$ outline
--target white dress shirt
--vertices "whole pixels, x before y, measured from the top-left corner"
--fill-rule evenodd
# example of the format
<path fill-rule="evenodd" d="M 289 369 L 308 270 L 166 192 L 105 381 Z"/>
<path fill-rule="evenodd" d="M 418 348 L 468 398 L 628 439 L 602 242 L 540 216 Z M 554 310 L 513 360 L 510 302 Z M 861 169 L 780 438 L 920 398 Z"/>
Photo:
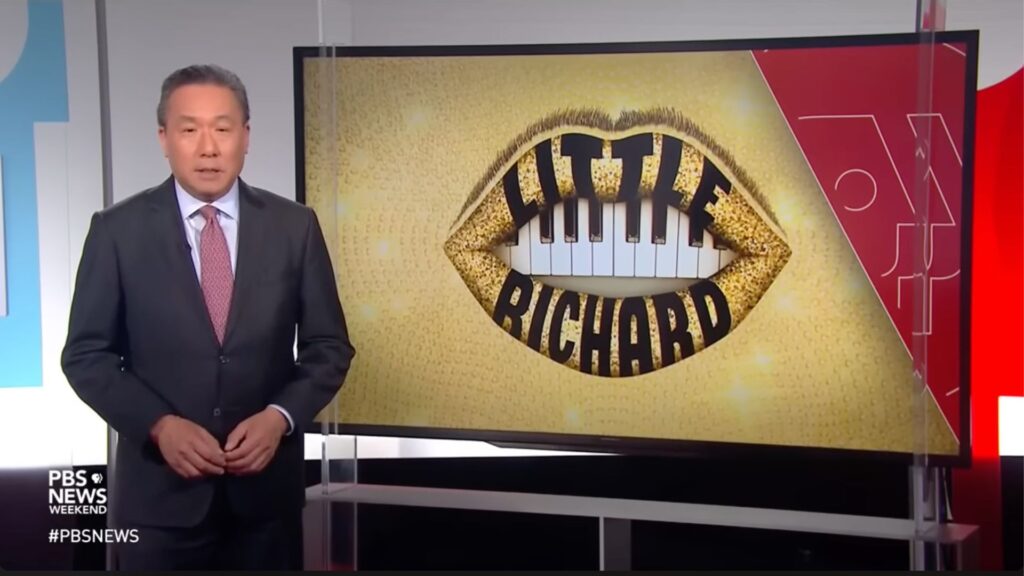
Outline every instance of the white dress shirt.
<path fill-rule="evenodd" d="M 179 182 L 175 179 L 175 188 L 179 207 L 184 224 L 185 232 L 197 278 L 201 280 L 202 276 L 199 245 L 202 231 L 207 223 L 199 209 L 208 204 L 185 192 Z M 236 181 L 224 196 L 209 204 L 217 208 L 217 218 L 226 238 L 231 262 L 232 273 L 235 273 L 237 265 L 237 245 L 239 214 L 239 194 L 238 181 Z M 287 435 L 291 434 L 294 428 L 294 422 L 287 411 L 278 404 L 269 405 L 279 411 L 286 419 L 288 423 Z"/>

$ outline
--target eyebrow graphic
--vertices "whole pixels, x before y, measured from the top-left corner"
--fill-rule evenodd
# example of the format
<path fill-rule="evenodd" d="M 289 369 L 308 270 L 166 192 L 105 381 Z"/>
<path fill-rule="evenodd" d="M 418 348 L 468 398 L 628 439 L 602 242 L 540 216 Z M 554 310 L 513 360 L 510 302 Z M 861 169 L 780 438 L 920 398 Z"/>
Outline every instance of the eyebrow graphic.
<path fill-rule="evenodd" d="M 691 138 L 713 153 L 720 162 L 733 174 L 740 185 L 751 195 L 774 225 L 781 228 L 777 217 L 762 193 L 753 181 L 735 161 L 731 154 L 693 121 L 676 110 L 661 107 L 646 110 L 623 112 L 617 119 L 613 119 L 606 112 L 594 109 L 571 109 L 559 110 L 527 127 L 501 152 L 478 181 L 462 206 L 452 224 L 453 228 L 488 190 L 488 186 L 505 166 L 519 154 L 527 144 L 542 134 L 555 131 L 563 127 L 587 127 L 607 131 L 619 132 L 642 126 L 655 126 L 660 125 L 670 127 Z"/>

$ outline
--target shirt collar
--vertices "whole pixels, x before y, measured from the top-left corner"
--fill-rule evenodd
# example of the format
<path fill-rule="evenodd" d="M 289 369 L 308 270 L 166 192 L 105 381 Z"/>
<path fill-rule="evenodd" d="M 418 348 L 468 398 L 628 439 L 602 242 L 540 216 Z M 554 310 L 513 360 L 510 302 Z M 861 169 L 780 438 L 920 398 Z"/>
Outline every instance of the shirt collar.
<path fill-rule="evenodd" d="M 234 220 L 238 220 L 239 202 L 239 189 L 237 178 L 227 193 L 212 203 L 207 203 L 200 200 L 191 195 L 183 189 L 179 182 L 175 178 L 175 189 L 178 203 L 181 213 L 183 219 L 187 220 L 203 206 L 210 204 L 217 208 L 220 212 Z"/>

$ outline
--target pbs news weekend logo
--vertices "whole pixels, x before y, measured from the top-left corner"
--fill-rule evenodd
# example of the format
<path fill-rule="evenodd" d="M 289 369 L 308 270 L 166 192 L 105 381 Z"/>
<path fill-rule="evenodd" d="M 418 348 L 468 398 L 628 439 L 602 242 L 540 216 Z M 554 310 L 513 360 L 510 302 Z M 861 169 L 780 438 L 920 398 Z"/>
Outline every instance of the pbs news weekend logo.
<path fill-rule="evenodd" d="M 48 474 L 48 501 L 51 515 L 102 515 L 107 513 L 107 490 L 103 483 L 104 477 L 102 473 L 96 472 L 91 474 L 85 471 L 57 470 L 50 470 Z M 48 531 L 48 542 L 52 544 L 70 543 L 75 544 L 100 544 L 137 543 L 139 539 L 139 529 L 115 529 L 53 528 Z"/>
<path fill-rule="evenodd" d="M 101 515 L 107 513 L 107 489 L 103 485 L 103 474 L 98 472 L 90 474 L 83 470 L 76 471 L 68 470 L 50 470 L 48 476 L 48 501 L 51 515 Z"/>

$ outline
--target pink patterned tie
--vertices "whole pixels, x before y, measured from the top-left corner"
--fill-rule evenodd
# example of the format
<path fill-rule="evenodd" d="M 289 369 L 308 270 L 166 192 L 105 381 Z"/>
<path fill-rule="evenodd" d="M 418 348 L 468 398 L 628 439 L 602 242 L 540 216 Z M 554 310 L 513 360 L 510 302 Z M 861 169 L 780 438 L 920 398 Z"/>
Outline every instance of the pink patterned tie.
<path fill-rule="evenodd" d="M 206 221 L 200 237 L 200 258 L 201 284 L 208 311 L 219 343 L 223 342 L 233 289 L 233 275 L 227 241 L 217 218 L 218 209 L 211 205 L 206 205 L 199 209 Z"/>

